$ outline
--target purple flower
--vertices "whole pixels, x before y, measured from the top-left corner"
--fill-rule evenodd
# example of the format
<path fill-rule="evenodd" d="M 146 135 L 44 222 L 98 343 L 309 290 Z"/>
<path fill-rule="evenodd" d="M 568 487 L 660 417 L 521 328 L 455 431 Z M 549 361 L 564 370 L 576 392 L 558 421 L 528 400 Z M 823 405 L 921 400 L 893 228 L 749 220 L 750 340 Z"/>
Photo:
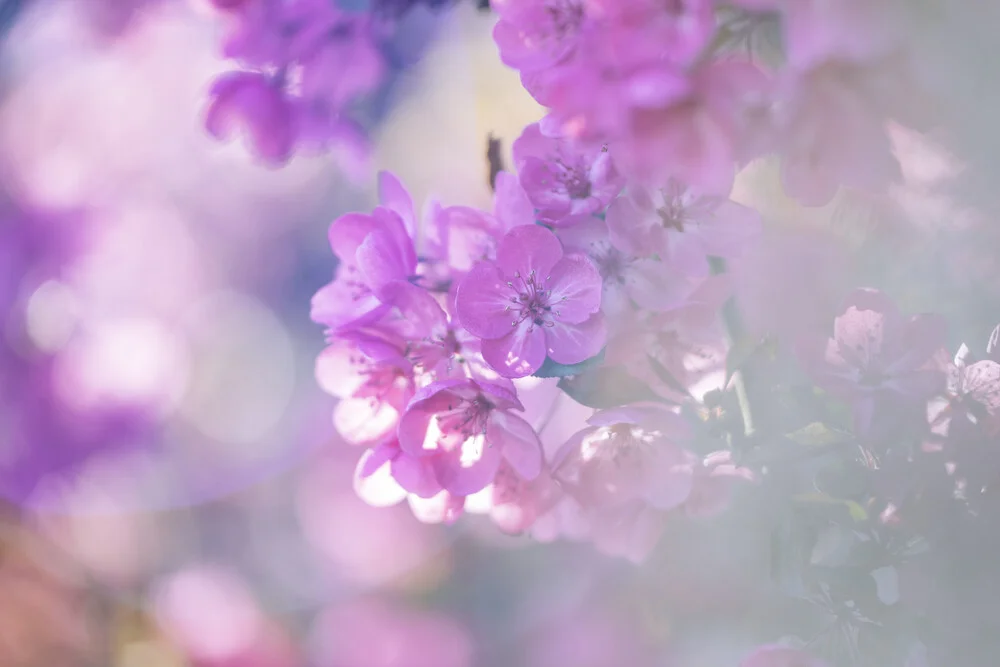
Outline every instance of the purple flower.
<path fill-rule="evenodd" d="M 749 242 L 760 234 L 761 226 L 759 215 L 754 210 L 722 197 L 699 196 L 676 181 L 670 181 L 664 189 L 652 191 L 639 187 L 630 188 L 627 195 L 617 198 L 607 209 L 607 223 L 612 242 L 622 250 L 641 257 L 657 255 L 663 260 L 694 275 L 705 275 L 709 269 L 707 258 L 711 256 L 729 258 L 739 255 Z"/>
<path fill-rule="evenodd" d="M 565 254 L 557 237 L 545 227 L 526 225 L 512 229 L 499 244 L 496 260 L 477 263 L 460 283 L 456 296 L 456 310 L 461 324 L 472 334 L 482 339 L 482 355 L 504 377 L 523 377 L 534 373 L 548 357 L 560 364 L 579 363 L 597 354 L 604 345 L 607 333 L 604 317 L 600 312 L 602 283 L 601 276 L 589 258 L 581 254 Z"/>
<path fill-rule="evenodd" d="M 208 131 L 219 140 L 228 140 L 242 128 L 254 153 L 267 164 L 279 166 L 287 162 L 292 154 L 296 136 L 294 108 L 284 94 L 279 84 L 273 77 L 258 72 L 229 72 L 215 81 L 210 92 L 210 101 L 205 120 Z"/>
<path fill-rule="evenodd" d="M 596 218 L 591 218 L 575 225 L 558 230 L 557 234 L 567 249 L 586 253 L 596 266 L 603 280 L 601 311 L 613 322 L 621 324 L 620 317 L 632 308 L 632 301 L 640 307 L 652 310 L 670 310 L 686 303 L 686 299 L 698 285 L 698 281 L 681 272 L 667 263 L 652 259 L 637 257 L 616 247 L 609 236 L 606 223 Z"/>
<path fill-rule="evenodd" d="M 417 258 L 413 243 L 400 216 L 390 209 L 378 206 L 372 214 L 348 213 L 335 220 L 330 227 L 329 240 L 334 253 L 341 260 L 335 279 L 317 292 L 312 301 L 312 320 L 327 326 L 333 331 L 342 331 L 371 323 L 386 314 L 398 289 L 393 283 L 409 281 L 416 276 Z"/>
<path fill-rule="evenodd" d="M 248 128 L 254 152 L 267 164 L 282 165 L 289 159 L 298 145 L 308 150 L 339 148 L 347 168 L 365 164 L 370 147 L 360 126 L 349 116 L 349 109 L 358 98 L 374 91 L 383 81 L 387 66 L 375 40 L 369 16 L 342 12 L 326 0 L 248 0 L 221 8 L 232 27 L 224 42 L 224 54 L 252 71 L 225 74 L 214 84 L 206 124 L 209 131 L 219 139 L 229 138 L 233 126 L 240 123 Z"/>
<path fill-rule="evenodd" d="M 573 147 L 568 141 L 546 137 L 541 132 L 537 122 L 526 127 L 519 138 L 513 144 L 513 155 L 521 183 L 541 220 L 556 224 L 567 224 L 603 210 L 621 190 L 622 182 L 606 150 L 598 149 L 585 150 Z"/>
<path fill-rule="evenodd" d="M 541 473 L 543 460 L 541 444 L 530 424 L 510 411 L 524 409 L 512 391 L 500 385 L 470 380 L 449 380 L 431 384 L 418 391 L 409 404 L 400 421 L 398 432 L 400 449 L 412 457 L 431 458 L 437 482 L 447 491 L 460 497 L 482 490 L 494 480 L 503 458 L 524 480 L 532 480 Z"/>
<path fill-rule="evenodd" d="M 945 375 L 936 365 L 934 356 L 945 343 L 945 323 L 939 316 L 923 315 L 905 318 L 886 296 L 877 290 L 859 288 L 849 297 L 834 324 L 834 336 L 823 346 L 815 346 L 802 350 L 800 355 L 807 371 L 818 385 L 853 404 L 859 431 L 867 431 L 877 404 L 888 400 L 909 402 L 927 400 L 945 390 Z"/>
<path fill-rule="evenodd" d="M 586 24 L 586 4 L 584 0 L 492 0 L 491 7 L 500 16 L 492 34 L 499 49 L 501 60 L 508 66 L 522 70 L 540 70 L 553 66 L 574 53 Z"/>
<path fill-rule="evenodd" d="M 413 366 L 405 356 L 405 343 L 400 339 L 369 331 L 344 334 L 333 341 L 318 357 L 315 370 L 318 383 L 325 391 L 340 399 L 334 413 L 334 423 L 341 436 L 350 444 L 370 444 L 382 440 L 393 432 L 403 410 L 414 393 Z"/>

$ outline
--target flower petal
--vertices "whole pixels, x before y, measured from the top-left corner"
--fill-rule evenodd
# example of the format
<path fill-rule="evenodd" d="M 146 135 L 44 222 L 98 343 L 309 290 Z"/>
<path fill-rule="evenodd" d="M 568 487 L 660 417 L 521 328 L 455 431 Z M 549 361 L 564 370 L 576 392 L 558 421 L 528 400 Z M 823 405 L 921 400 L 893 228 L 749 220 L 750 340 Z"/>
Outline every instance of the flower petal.
<path fill-rule="evenodd" d="M 354 489 L 358 496 L 368 504 L 374 507 L 387 507 L 395 505 L 402 501 L 408 493 L 397 481 L 391 473 L 390 467 L 393 457 L 399 453 L 398 447 L 393 443 L 387 443 L 365 451 L 357 465 L 354 478 Z"/>
<path fill-rule="evenodd" d="M 462 326 L 473 335 L 485 339 L 496 339 L 509 334 L 513 327 L 513 315 L 508 311 L 512 293 L 498 267 L 493 262 L 480 262 L 474 266 L 459 284 L 456 295 L 456 313 Z"/>
<path fill-rule="evenodd" d="M 554 326 L 550 328 L 545 328 L 545 350 L 549 358 L 560 364 L 572 364 L 579 363 L 597 355 L 607 342 L 607 330 L 606 321 L 602 313 L 597 313 L 581 324 L 572 324 L 556 321 Z"/>
<path fill-rule="evenodd" d="M 388 171 L 380 171 L 378 175 L 378 194 L 380 204 L 398 214 L 402 220 L 409 236 L 414 236 L 416 231 L 415 210 L 413 201 L 409 193 L 396 176 Z"/>
<path fill-rule="evenodd" d="M 544 280 L 563 255 L 562 247 L 557 237 L 549 229 L 536 225 L 522 225 L 514 228 L 504 236 L 497 249 L 497 266 L 506 273 L 507 279 L 512 279 L 516 273 L 525 278 L 533 273 Z"/>
<path fill-rule="evenodd" d="M 584 322 L 601 309 L 602 279 L 597 269 L 589 258 L 582 254 L 568 254 L 558 261 L 548 275 L 545 285 L 551 292 L 549 300 L 558 321 L 573 324 Z"/>
<path fill-rule="evenodd" d="M 530 375 L 540 368 L 546 356 L 546 334 L 541 327 L 536 327 L 523 323 L 501 338 L 487 340 L 483 339 L 481 352 L 485 360 L 503 377 L 516 378 Z"/>
<path fill-rule="evenodd" d="M 481 436 L 467 440 L 462 449 L 461 456 L 455 455 L 439 456 L 432 458 L 438 480 L 449 493 L 459 496 L 471 495 L 483 489 L 493 481 L 502 461 L 500 448 L 488 445 L 486 439 Z"/>
<path fill-rule="evenodd" d="M 499 447 L 504 457 L 521 478 L 527 481 L 533 480 L 541 473 L 543 460 L 542 445 L 534 429 L 524 420 L 514 415 L 497 410 L 492 415 L 487 428 L 487 440 L 493 447 Z"/>

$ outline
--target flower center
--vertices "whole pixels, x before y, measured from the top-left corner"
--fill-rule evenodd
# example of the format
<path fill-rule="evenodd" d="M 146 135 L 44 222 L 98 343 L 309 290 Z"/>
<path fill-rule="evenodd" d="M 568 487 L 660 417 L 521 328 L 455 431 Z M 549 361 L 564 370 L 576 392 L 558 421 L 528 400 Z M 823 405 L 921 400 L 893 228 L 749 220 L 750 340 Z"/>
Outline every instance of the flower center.
<path fill-rule="evenodd" d="M 613 464 L 617 467 L 629 464 L 641 464 L 643 459 L 652 447 L 657 436 L 658 432 L 648 432 L 633 424 L 620 423 L 600 428 L 584 442 L 583 460 L 596 460 Z"/>
<path fill-rule="evenodd" d="M 544 282 L 536 274 L 534 269 L 526 276 L 522 276 L 520 272 L 515 272 L 512 280 L 507 281 L 507 286 L 513 290 L 513 294 L 510 298 L 510 304 L 505 306 L 505 312 L 512 312 L 515 318 L 512 322 L 512 326 L 516 327 L 527 320 L 529 324 L 529 331 L 537 326 L 554 327 L 553 317 L 559 315 L 559 311 L 553 309 L 551 301 L 553 292 L 544 288 Z"/>
<path fill-rule="evenodd" d="M 449 405 L 447 409 L 437 415 L 438 426 L 444 435 L 458 435 L 461 442 L 477 436 L 485 436 L 487 429 L 489 417 L 495 406 L 481 394 L 471 399 L 462 401 L 455 405 Z"/>
<path fill-rule="evenodd" d="M 686 217 L 685 213 L 685 209 L 678 198 L 670 197 L 665 197 L 666 201 L 663 207 L 657 209 L 657 213 L 664 228 L 671 228 L 675 229 L 679 232 L 684 232 L 684 226 Z"/>
<path fill-rule="evenodd" d="M 589 179 L 588 171 L 581 165 L 568 165 L 558 159 L 556 163 L 560 169 L 560 173 L 557 177 L 564 188 L 569 197 L 573 199 L 586 199 L 590 197 L 592 192 L 592 185 Z"/>
<path fill-rule="evenodd" d="M 544 7 L 550 19 L 552 33 L 558 40 L 578 31 L 584 17 L 584 9 L 579 0 L 550 0 Z"/>
<path fill-rule="evenodd" d="M 597 267 L 602 278 L 606 282 L 615 282 L 619 284 L 625 284 L 625 275 L 629 266 L 635 260 L 612 246 L 608 245 L 602 252 L 595 253 L 592 257 Z"/>

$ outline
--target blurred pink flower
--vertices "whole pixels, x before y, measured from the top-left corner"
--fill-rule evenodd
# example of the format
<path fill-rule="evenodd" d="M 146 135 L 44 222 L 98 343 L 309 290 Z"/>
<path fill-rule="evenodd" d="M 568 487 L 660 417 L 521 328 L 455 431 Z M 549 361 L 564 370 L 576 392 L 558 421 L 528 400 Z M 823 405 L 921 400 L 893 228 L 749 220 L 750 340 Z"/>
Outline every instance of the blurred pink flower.
<path fill-rule="evenodd" d="M 625 195 L 615 200 L 608 208 L 607 221 L 611 238 L 616 247 L 637 256 L 657 255 L 664 261 L 695 276 L 703 276 L 709 273 L 708 257 L 732 258 L 740 254 L 761 233 L 760 215 L 752 209 L 722 197 L 700 196 L 676 181 L 671 181 L 664 187 L 653 191 L 640 187 L 630 187 Z"/>
<path fill-rule="evenodd" d="M 945 324 L 942 318 L 932 315 L 921 315 L 905 318 L 883 293 L 870 289 L 859 289 L 849 296 L 834 324 L 834 336 L 822 344 L 803 345 L 800 349 L 800 359 L 816 384 L 852 403 L 860 431 L 866 431 L 878 405 L 889 399 L 897 398 L 912 401 L 926 401 L 945 390 L 945 374 L 936 364 L 935 356 L 945 343 Z"/>
<path fill-rule="evenodd" d="M 880 103 L 864 87 L 864 71 L 837 64 L 831 64 L 803 73 L 789 73 L 784 83 L 784 92 L 777 121 L 780 151 L 782 155 L 782 181 L 786 192 L 806 206 L 822 206 L 831 201 L 841 186 L 880 193 L 901 177 L 900 166 L 892 150 L 886 127 L 887 116 Z"/>
<path fill-rule="evenodd" d="M 314 663 L 326 667 L 472 667 L 475 649 L 469 635 L 457 621 L 435 611 L 411 609 L 387 599 L 363 598 L 331 607 L 322 613 L 312 625 L 311 642 Z"/>

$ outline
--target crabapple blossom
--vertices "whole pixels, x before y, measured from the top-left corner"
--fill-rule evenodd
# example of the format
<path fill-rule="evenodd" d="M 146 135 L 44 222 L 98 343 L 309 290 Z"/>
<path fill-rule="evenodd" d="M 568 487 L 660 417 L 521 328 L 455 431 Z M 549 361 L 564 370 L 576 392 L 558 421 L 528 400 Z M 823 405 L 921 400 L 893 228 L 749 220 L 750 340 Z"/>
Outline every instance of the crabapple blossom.
<path fill-rule="evenodd" d="M 608 207 L 607 220 L 609 234 L 615 246 L 634 255 L 644 257 L 657 255 L 665 261 L 694 275 L 707 275 L 709 257 L 731 258 L 740 254 L 751 240 L 759 235 L 761 224 L 759 216 L 754 210 L 725 198 L 710 196 L 699 196 L 676 181 L 669 181 L 665 187 L 655 190 L 638 187 L 629 188 L 627 195 L 618 198 Z"/>
<path fill-rule="evenodd" d="M 589 258 L 581 254 L 565 253 L 557 237 L 542 226 L 524 225 L 509 231 L 498 246 L 496 260 L 480 262 L 462 279 L 456 294 L 456 311 L 461 324 L 472 334 L 482 339 L 482 353 L 487 362 L 504 377 L 522 377 L 534 373 L 548 357 L 560 364 L 578 363 L 596 355 L 605 344 L 606 326 L 600 310 L 602 282 L 600 275 Z"/>
<path fill-rule="evenodd" d="M 945 324 L 941 318 L 933 315 L 903 316 L 888 298 L 878 290 L 860 289 L 849 296 L 834 324 L 834 336 L 824 344 L 803 347 L 801 357 L 807 371 L 815 382 L 835 395 L 852 403 L 860 431 L 866 431 L 878 406 L 895 401 L 926 401 L 945 390 L 945 374 L 937 365 L 934 356 L 944 344 Z"/>
<path fill-rule="evenodd" d="M 513 153 L 520 180 L 537 212 L 540 220 L 554 224 L 568 224 L 602 211 L 621 189 L 622 182 L 606 149 L 584 150 L 576 149 L 568 141 L 545 137 L 536 122 L 527 126 L 513 145 Z"/>
<path fill-rule="evenodd" d="M 503 385 L 469 380 L 446 380 L 433 383 L 419 390 L 411 400 L 400 420 L 398 432 L 401 451 L 411 456 L 429 459 L 433 467 L 436 479 L 443 489 L 457 496 L 469 495 L 485 488 L 495 477 L 504 460 L 525 480 L 535 479 L 543 468 L 541 444 L 531 425 L 511 411 L 523 411 L 523 406 L 512 391 Z"/>

